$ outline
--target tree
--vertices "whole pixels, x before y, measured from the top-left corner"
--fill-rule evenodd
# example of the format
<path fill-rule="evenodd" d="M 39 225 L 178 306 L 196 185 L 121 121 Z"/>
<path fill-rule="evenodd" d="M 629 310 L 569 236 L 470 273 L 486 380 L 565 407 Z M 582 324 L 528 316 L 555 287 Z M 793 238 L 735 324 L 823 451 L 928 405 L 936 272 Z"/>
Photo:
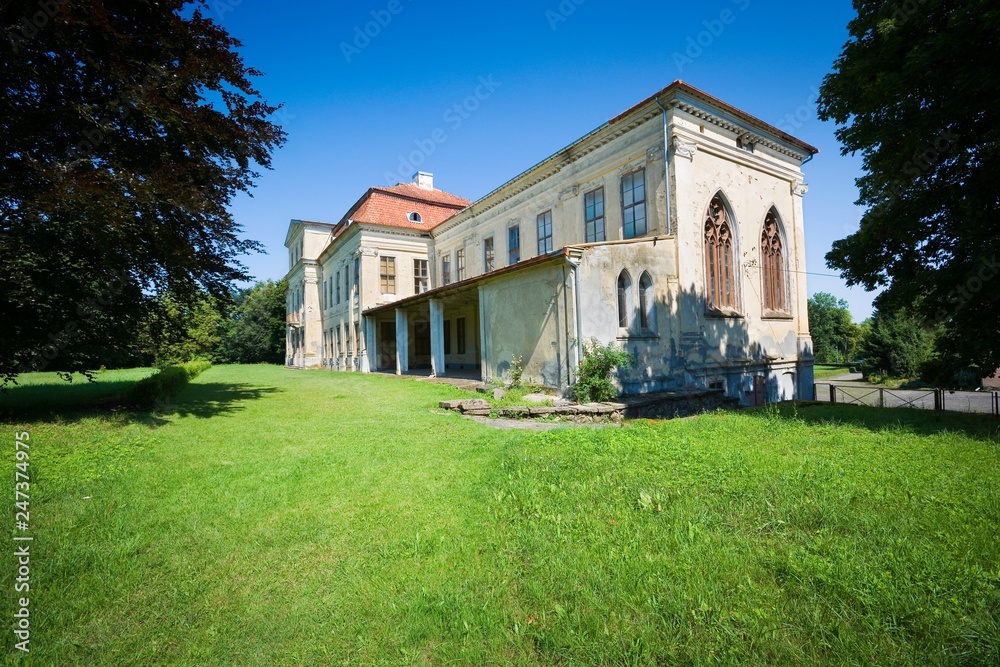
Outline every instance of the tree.
<path fill-rule="evenodd" d="M 266 103 L 250 82 L 261 73 L 246 66 L 237 51 L 241 44 L 201 12 L 208 4 L 183 0 L 21 0 L 0 5 L 0 175 L 0 322 L 0 385 L 24 371 L 42 369 L 80 371 L 100 365 L 112 351 L 130 346 L 139 325 L 164 303 L 156 297 L 167 292 L 183 308 L 196 305 L 204 289 L 218 299 L 227 296 L 233 281 L 249 279 L 239 256 L 262 249 L 258 243 L 240 238 L 241 229 L 226 208 L 236 194 L 251 188 L 259 167 L 270 168 L 271 153 L 284 142 L 284 132 L 268 119 L 279 109 Z"/>
<path fill-rule="evenodd" d="M 858 181 L 860 205 L 868 207 L 857 232 L 835 243 L 827 257 L 828 265 L 842 271 L 849 284 L 859 284 L 868 289 L 887 288 L 875 301 L 880 310 L 893 311 L 909 306 L 927 327 L 945 329 L 938 345 L 946 356 L 988 371 L 1000 367 L 1000 283 L 993 282 L 1000 274 L 997 212 L 1000 202 L 1000 88 L 994 83 L 1000 60 L 996 43 L 1000 28 L 1000 6 L 989 0 L 924 0 L 912 4 L 885 0 L 854 0 L 858 15 L 849 25 L 850 38 L 820 90 L 819 116 L 836 121 L 844 153 L 862 154 L 864 174 Z"/>
<path fill-rule="evenodd" d="M 219 304 L 206 292 L 193 304 L 182 303 L 168 293 L 160 298 L 160 302 L 143 328 L 144 350 L 156 366 L 163 367 L 201 359 L 212 360 L 222 340 L 223 330 L 223 318 Z"/>
<path fill-rule="evenodd" d="M 252 288 L 244 290 L 237 295 L 231 316 L 224 324 L 222 339 L 215 355 L 216 360 L 225 363 L 283 363 L 285 355 L 285 329 L 287 281 L 270 281 L 256 283 Z"/>
<path fill-rule="evenodd" d="M 808 300 L 808 314 L 815 358 L 819 363 L 844 363 L 855 359 L 861 336 L 861 329 L 854 323 L 846 301 L 835 297 L 828 293 L 818 292 Z"/>
<path fill-rule="evenodd" d="M 862 353 L 864 357 L 863 371 L 866 376 L 876 373 L 883 376 L 895 378 L 915 378 L 919 376 L 923 368 L 934 356 L 935 335 L 923 326 L 922 322 L 909 311 L 904 309 L 894 312 L 878 311 L 873 315 L 871 329 L 862 346 Z"/>

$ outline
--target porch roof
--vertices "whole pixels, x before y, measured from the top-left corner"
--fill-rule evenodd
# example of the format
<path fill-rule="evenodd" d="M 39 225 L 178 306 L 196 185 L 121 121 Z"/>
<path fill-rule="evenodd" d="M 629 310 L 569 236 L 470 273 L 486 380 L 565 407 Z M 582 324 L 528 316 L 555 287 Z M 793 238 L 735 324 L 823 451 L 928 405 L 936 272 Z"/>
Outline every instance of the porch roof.
<path fill-rule="evenodd" d="M 534 257 L 530 259 L 461 281 L 452 283 L 386 304 L 373 307 L 365 310 L 362 314 L 368 316 L 374 315 L 427 302 L 433 299 L 448 298 L 460 298 L 465 296 L 473 290 L 478 290 L 478 286 L 482 283 L 498 277 L 537 267 L 544 264 L 569 260 L 571 248 L 565 247 L 554 252 Z"/>

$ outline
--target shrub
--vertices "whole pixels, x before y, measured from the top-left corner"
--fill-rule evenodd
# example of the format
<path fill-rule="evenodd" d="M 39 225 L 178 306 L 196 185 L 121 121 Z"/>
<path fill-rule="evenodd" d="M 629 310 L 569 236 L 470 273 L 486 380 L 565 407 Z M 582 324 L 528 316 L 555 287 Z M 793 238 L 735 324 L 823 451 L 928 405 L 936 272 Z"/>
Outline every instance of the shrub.
<path fill-rule="evenodd" d="M 578 377 L 573 389 L 574 399 L 579 403 L 608 401 L 618 396 L 618 389 L 611 381 L 612 374 L 619 368 L 629 367 L 635 363 L 634 357 L 626 351 L 612 344 L 602 345 L 595 339 L 589 344 L 584 344 L 584 357 L 577 370 Z"/>
<path fill-rule="evenodd" d="M 511 388 L 519 388 L 522 386 L 523 366 L 523 360 L 521 356 L 516 356 L 511 359 L 509 372 Z"/>
<path fill-rule="evenodd" d="M 198 360 L 175 366 L 170 366 L 149 377 L 142 380 L 132 387 L 126 396 L 128 402 L 141 409 L 152 409 L 159 403 L 165 402 L 176 396 L 188 383 L 192 379 L 211 366 L 210 361 Z"/>
<path fill-rule="evenodd" d="M 189 380 L 193 379 L 212 366 L 211 361 L 200 359 L 181 364 L 181 366 L 185 371 Z"/>

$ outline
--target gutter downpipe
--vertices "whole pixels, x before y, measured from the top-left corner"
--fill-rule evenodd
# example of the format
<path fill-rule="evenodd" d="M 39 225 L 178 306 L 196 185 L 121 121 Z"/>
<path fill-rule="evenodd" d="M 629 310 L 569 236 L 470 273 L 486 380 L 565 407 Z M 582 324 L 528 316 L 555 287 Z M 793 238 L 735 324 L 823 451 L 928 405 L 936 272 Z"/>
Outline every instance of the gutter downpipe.
<path fill-rule="evenodd" d="M 582 324 L 581 299 L 579 272 L 579 265 L 575 262 L 571 262 L 573 269 L 573 274 L 575 298 L 576 322 L 576 352 L 576 369 L 582 363 L 583 355 Z"/>
<path fill-rule="evenodd" d="M 671 217 L 671 204 L 669 174 L 669 151 L 668 132 L 667 109 L 662 105 L 658 96 L 653 99 L 662 110 L 663 124 L 664 164 L 665 192 L 666 224 L 666 233 L 669 237 L 673 232 L 673 227 Z"/>

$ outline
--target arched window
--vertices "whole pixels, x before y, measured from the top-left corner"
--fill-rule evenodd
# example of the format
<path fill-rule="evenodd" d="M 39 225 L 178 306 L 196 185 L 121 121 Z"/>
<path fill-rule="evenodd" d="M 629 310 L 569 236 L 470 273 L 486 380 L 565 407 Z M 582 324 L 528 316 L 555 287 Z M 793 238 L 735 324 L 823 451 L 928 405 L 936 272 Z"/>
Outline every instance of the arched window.
<path fill-rule="evenodd" d="M 629 324 L 629 291 L 631 290 L 632 282 L 630 277 L 627 271 L 623 270 L 618 276 L 617 285 L 617 294 L 618 320 L 620 328 L 628 328 Z"/>
<path fill-rule="evenodd" d="M 761 241 L 761 256 L 762 290 L 763 307 L 765 311 L 783 312 L 787 310 L 785 297 L 784 260 L 780 224 L 776 211 L 772 208 L 768 213 L 764 222 Z"/>
<path fill-rule="evenodd" d="M 736 295 L 733 256 L 733 232 L 727 208 L 720 192 L 713 198 L 708 208 L 705 225 L 706 284 L 709 308 L 736 310 Z"/>
<path fill-rule="evenodd" d="M 422 223 L 422 217 L 420 213 L 416 212 L 411 212 L 408 216 L 408 221 L 415 223 Z"/>
<path fill-rule="evenodd" d="M 641 331 L 647 333 L 654 331 L 655 318 L 654 316 L 653 283 L 647 271 L 641 275 L 639 282 L 639 319 Z"/>

